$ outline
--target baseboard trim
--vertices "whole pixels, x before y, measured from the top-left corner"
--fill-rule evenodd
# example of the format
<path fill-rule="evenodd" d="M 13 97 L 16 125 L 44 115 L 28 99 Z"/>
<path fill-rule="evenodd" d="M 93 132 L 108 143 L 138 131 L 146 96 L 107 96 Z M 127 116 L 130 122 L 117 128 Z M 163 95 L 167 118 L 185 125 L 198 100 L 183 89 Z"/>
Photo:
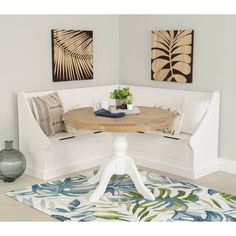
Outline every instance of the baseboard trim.
<path fill-rule="evenodd" d="M 27 166 L 24 174 L 31 176 L 32 176 L 39 179 L 43 179 L 43 171 L 42 171 L 38 169 L 32 168 L 34 167 Z"/>
<path fill-rule="evenodd" d="M 193 179 L 195 178 L 195 174 L 194 171 L 184 168 L 168 165 L 161 163 L 157 161 L 143 158 L 135 157 L 133 155 L 133 158 L 136 164 L 141 167 L 145 167 L 151 169 L 157 170 L 169 173 L 180 176 L 188 178 Z"/>
<path fill-rule="evenodd" d="M 228 159 L 220 158 L 219 157 L 218 164 L 218 170 L 221 171 L 233 174 L 236 174 L 236 161 Z"/>
<path fill-rule="evenodd" d="M 193 171 L 186 169 L 173 166 L 167 166 L 162 164 L 155 161 L 151 161 L 146 159 L 138 158 L 134 158 L 136 164 L 140 166 L 146 167 L 152 169 L 156 169 L 162 171 L 168 172 L 173 174 L 189 178 L 195 179 L 217 171 L 222 171 L 227 173 L 236 174 L 236 161 L 228 159 L 218 158 L 218 164 L 213 165 L 203 169 Z M 102 163 L 107 160 L 108 157 L 101 157 L 99 158 L 94 158 L 83 162 L 79 162 L 67 165 L 60 168 L 52 169 L 46 172 L 27 166 L 25 174 L 36 177 L 36 178 L 46 180 L 59 176 L 65 175 L 71 173 L 84 170 L 98 166 Z"/>
<path fill-rule="evenodd" d="M 80 161 L 75 163 L 75 162 L 72 163 L 62 167 L 48 170 L 43 172 L 44 171 L 27 166 L 25 173 L 26 174 L 35 177 L 39 179 L 46 180 L 56 177 L 61 176 L 72 173 L 96 167 L 101 165 L 101 163 L 103 163 L 109 158 L 107 157 L 101 157 L 97 158 L 93 158 L 82 162 Z"/>
<path fill-rule="evenodd" d="M 200 169 L 194 170 L 194 179 L 198 179 L 199 178 L 213 173 L 218 171 L 218 161 L 214 161 L 216 162 L 211 164 L 211 165 Z"/>
<path fill-rule="evenodd" d="M 218 163 L 217 161 L 211 165 L 204 168 L 194 170 L 185 168 L 178 166 L 169 165 L 165 163 L 162 163 L 156 160 L 152 160 L 144 158 L 138 157 L 137 156 L 135 157 L 133 156 L 134 159 L 136 164 L 141 167 L 146 167 L 150 169 L 153 169 L 180 176 L 192 179 L 197 179 L 204 176 L 215 172 L 218 171 Z"/>

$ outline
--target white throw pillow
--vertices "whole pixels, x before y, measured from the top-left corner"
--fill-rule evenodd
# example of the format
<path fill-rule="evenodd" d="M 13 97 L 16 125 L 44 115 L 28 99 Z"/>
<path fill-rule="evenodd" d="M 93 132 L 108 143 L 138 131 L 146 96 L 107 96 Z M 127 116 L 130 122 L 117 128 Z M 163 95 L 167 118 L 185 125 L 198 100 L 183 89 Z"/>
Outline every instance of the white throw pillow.
<path fill-rule="evenodd" d="M 181 131 L 184 118 L 184 112 L 182 111 L 175 111 L 177 112 L 177 116 L 174 121 L 174 122 L 171 127 L 173 131 L 175 132 L 171 135 L 178 136 Z"/>
<path fill-rule="evenodd" d="M 185 114 L 181 131 L 182 132 L 189 134 L 193 134 L 195 132 L 199 125 L 206 111 L 209 104 L 209 100 L 198 99 L 194 98 L 185 98 L 183 105 L 184 114 Z"/>
<path fill-rule="evenodd" d="M 162 132 L 169 135 L 173 136 L 178 137 L 179 134 L 182 128 L 183 121 L 184 117 L 184 112 L 180 110 L 179 111 L 170 109 L 171 108 L 167 108 L 167 109 L 162 106 L 157 107 L 163 109 L 168 110 L 176 114 L 177 115 L 174 121 L 170 127 L 163 129 L 159 130 Z"/>

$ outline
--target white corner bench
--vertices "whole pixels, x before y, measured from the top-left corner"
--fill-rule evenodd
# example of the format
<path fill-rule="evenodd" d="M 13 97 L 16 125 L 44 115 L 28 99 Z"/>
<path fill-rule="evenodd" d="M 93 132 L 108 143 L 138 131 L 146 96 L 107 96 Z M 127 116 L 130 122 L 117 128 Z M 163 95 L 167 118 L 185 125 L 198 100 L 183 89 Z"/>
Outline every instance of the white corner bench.
<path fill-rule="evenodd" d="M 134 159 L 137 165 L 159 170 L 194 179 L 213 172 L 217 170 L 218 157 L 219 115 L 220 97 L 219 92 L 206 93 L 145 87 L 129 86 L 134 97 L 135 105 L 152 106 L 156 105 L 160 98 L 176 98 L 177 104 L 187 98 L 204 99 L 210 101 L 206 111 L 200 122 L 196 131 L 192 134 L 186 134 L 182 133 L 177 137 L 170 137 L 162 132 L 140 133 L 129 133 L 129 153 Z M 48 138 L 43 132 L 34 118 L 32 111 L 31 98 L 34 96 L 41 96 L 55 91 L 44 91 L 42 92 L 19 93 L 18 98 L 19 145 L 19 149 L 23 152 L 26 157 L 27 164 L 26 173 L 41 179 L 47 179 L 101 165 L 112 153 L 111 146 L 112 138 L 110 134 L 105 132 L 98 133 L 90 131 L 81 131 L 75 134 L 69 134 L 64 132 Z M 110 92 L 115 89 L 118 85 L 112 85 L 108 86 L 102 86 L 61 90 L 57 90 L 63 104 L 64 110 L 67 111 L 76 107 L 86 107 L 92 105 L 92 101 L 101 99 L 108 100 Z"/>

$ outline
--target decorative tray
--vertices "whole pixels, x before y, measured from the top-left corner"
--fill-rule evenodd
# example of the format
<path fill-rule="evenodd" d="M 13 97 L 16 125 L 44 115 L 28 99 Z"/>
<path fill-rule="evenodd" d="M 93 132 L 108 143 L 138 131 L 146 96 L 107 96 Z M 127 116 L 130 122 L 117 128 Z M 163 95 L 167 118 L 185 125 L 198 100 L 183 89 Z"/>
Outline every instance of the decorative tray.
<path fill-rule="evenodd" d="M 120 109 L 116 109 L 116 108 L 115 106 L 111 106 L 110 108 L 110 112 L 112 113 L 116 113 L 123 112 L 127 115 L 133 115 L 140 114 L 140 111 L 138 107 L 134 106 L 133 109 L 134 110 Z"/>

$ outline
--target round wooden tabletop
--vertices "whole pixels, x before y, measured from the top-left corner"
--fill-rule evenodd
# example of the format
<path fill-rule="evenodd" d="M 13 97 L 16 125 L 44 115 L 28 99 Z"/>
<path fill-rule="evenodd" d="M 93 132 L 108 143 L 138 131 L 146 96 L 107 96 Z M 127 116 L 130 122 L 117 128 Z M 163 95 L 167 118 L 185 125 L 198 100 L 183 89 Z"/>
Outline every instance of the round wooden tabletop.
<path fill-rule="evenodd" d="M 143 132 L 166 128 L 170 126 L 174 120 L 176 114 L 167 110 L 159 108 L 153 108 L 149 107 L 139 106 L 140 114 L 134 115 L 127 115 L 121 118 L 112 118 L 97 116 L 94 113 L 93 108 L 89 107 L 75 109 L 67 112 L 63 116 L 65 123 L 77 129 L 84 130 L 104 131 L 111 132 L 135 132 L 139 131 Z"/>

